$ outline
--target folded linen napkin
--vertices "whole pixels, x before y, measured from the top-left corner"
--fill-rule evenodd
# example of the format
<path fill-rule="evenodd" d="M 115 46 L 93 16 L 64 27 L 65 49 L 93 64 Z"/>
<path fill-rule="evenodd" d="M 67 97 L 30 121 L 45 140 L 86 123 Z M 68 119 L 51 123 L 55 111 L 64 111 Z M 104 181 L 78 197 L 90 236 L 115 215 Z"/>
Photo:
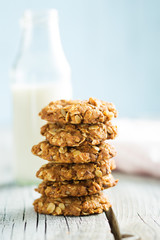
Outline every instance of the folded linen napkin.
<path fill-rule="evenodd" d="M 115 145 L 117 152 L 117 162 L 116 160 L 117 169 L 129 173 L 135 173 L 139 174 L 155 176 L 156 177 L 160 177 L 160 120 L 147 120 L 121 119 L 117 121 L 118 131 L 119 133 L 117 138 L 115 141 Z"/>

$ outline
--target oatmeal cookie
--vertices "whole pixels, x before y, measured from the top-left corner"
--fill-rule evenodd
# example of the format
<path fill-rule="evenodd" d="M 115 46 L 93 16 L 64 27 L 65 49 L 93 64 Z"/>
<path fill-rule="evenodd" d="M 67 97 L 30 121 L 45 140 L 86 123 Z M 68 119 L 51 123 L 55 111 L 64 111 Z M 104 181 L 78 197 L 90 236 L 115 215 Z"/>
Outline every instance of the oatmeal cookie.
<path fill-rule="evenodd" d="M 95 163 L 77 164 L 59 164 L 49 163 L 44 165 L 37 171 L 36 175 L 37 177 L 46 181 L 62 181 L 79 180 L 83 180 L 92 179 L 96 177 L 101 177 L 112 172 L 110 171 L 115 167 L 113 163 L 114 159 L 110 159 L 108 160 Z"/>
<path fill-rule="evenodd" d="M 101 213 L 104 211 L 108 211 L 111 206 L 111 205 L 106 197 L 101 193 L 95 195 L 79 197 L 75 197 L 57 198 L 57 199 L 49 197 L 43 196 L 38 199 L 35 200 L 33 204 L 36 212 L 44 214 L 58 215 L 73 216 L 88 215 L 92 214 Z"/>
<path fill-rule="evenodd" d="M 110 120 L 114 117 L 117 117 L 117 112 L 114 105 L 111 103 L 106 102 L 91 98 L 88 98 L 90 99 L 85 101 L 75 100 L 71 100 L 69 101 L 65 100 L 61 100 L 49 103 L 45 108 L 43 108 L 39 114 L 41 118 L 49 122 L 57 123 L 58 122 L 64 124 L 68 123 L 75 124 L 86 123 L 93 124 L 97 123 L 102 122 L 102 123 Z"/>
<path fill-rule="evenodd" d="M 98 177 L 91 180 L 81 180 L 73 181 L 75 180 L 70 181 L 58 182 L 44 181 L 41 183 L 39 185 L 37 189 L 34 189 L 38 192 L 43 195 L 45 195 L 48 197 L 56 198 L 63 197 L 71 196 L 73 197 L 78 196 L 76 197 L 90 195 L 96 194 L 103 190 L 114 186 L 117 184 L 118 180 L 115 180 L 111 174 L 109 174 L 102 177 L 103 178 L 98 178 Z"/>
<path fill-rule="evenodd" d="M 93 125 L 84 124 L 74 125 L 68 124 L 64 125 L 60 125 L 54 124 L 49 123 L 41 127 L 41 134 L 46 137 L 50 144 L 63 147 L 68 146 L 78 146 L 87 141 L 87 143 L 93 145 L 97 145 L 101 143 L 103 141 L 107 139 L 113 139 L 116 137 L 117 133 L 117 127 L 113 126 L 111 122 L 106 122 L 105 124 L 101 123 Z"/>
<path fill-rule="evenodd" d="M 32 153 L 37 156 L 46 160 L 51 161 L 55 163 L 79 163 L 98 162 L 104 160 L 106 160 L 115 156 L 116 154 L 115 148 L 109 144 L 104 142 L 96 146 L 86 144 L 72 148 L 73 147 L 60 147 L 51 145 L 48 141 L 43 141 L 38 144 L 33 146 L 32 149 Z"/>

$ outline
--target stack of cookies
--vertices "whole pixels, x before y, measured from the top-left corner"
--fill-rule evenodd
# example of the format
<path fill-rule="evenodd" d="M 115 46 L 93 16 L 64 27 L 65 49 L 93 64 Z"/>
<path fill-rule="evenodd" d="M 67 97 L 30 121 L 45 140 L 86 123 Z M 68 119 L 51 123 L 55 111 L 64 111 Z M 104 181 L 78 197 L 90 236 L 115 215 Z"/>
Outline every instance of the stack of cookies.
<path fill-rule="evenodd" d="M 41 128 L 41 134 L 45 136 L 45 140 L 32 147 L 32 153 L 50 162 L 41 167 L 37 172 L 36 176 L 43 180 L 36 189 L 42 196 L 34 201 L 34 207 L 37 212 L 46 214 L 59 215 L 72 215 L 77 216 L 82 215 L 86 215 L 103 212 L 103 210 L 107 211 L 111 205 L 101 191 L 110 187 L 115 186 L 117 182 L 110 173 L 116 167 L 113 158 L 116 153 L 114 147 L 104 141 L 108 139 L 114 139 L 117 134 L 117 127 L 113 125 L 110 120 L 117 116 L 117 112 L 113 104 L 91 98 L 87 101 L 69 101 L 63 100 L 52 102 L 41 111 L 40 114 L 41 118 L 47 121 L 47 124 Z"/>

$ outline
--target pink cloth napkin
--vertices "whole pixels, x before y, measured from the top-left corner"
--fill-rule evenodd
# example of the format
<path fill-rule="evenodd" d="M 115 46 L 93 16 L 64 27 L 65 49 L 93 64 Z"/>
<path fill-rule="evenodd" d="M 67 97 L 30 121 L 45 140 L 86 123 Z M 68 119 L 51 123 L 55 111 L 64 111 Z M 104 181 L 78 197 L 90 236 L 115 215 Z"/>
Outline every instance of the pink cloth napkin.
<path fill-rule="evenodd" d="M 138 174 L 155 176 L 156 177 L 160 177 L 160 120 L 138 120 L 122 119 L 116 121 L 118 128 L 118 136 L 114 143 L 117 151 L 117 155 L 116 160 L 117 169 L 129 173 L 134 173 Z"/>

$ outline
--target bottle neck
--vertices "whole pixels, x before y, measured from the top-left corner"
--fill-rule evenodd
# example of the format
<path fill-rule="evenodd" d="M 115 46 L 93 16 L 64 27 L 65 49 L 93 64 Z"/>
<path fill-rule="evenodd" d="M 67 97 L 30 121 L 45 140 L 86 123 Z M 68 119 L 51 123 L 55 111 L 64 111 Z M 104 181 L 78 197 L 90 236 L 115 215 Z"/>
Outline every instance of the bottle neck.
<path fill-rule="evenodd" d="M 59 29 L 58 22 L 58 18 L 56 14 L 55 15 L 47 16 L 47 17 L 43 19 L 37 19 L 33 17 L 26 22 L 24 23 L 23 30 L 21 46 L 21 51 L 24 52 L 32 52 L 32 54 L 43 53 L 45 52 L 46 54 L 51 53 L 55 55 L 60 54 L 64 55 L 61 43 Z"/>
<path fill-rule="evenodd" d="M 54 78 L 54 81 L 64 81 L 69 82 L 71 72 L 70 67 L 64 53 L 61 42 L 59 30 L 57 11 L 53 12 L 42 15 L 36 14 L 29 12 L 30 14 L 26 17 L 24 16 L 22 24 L 23 30 L 22 36 L 21 45 L 20 49 L 13 67 L 12 75 L 16 82 L 36 82 L 52 81 Z"/>

